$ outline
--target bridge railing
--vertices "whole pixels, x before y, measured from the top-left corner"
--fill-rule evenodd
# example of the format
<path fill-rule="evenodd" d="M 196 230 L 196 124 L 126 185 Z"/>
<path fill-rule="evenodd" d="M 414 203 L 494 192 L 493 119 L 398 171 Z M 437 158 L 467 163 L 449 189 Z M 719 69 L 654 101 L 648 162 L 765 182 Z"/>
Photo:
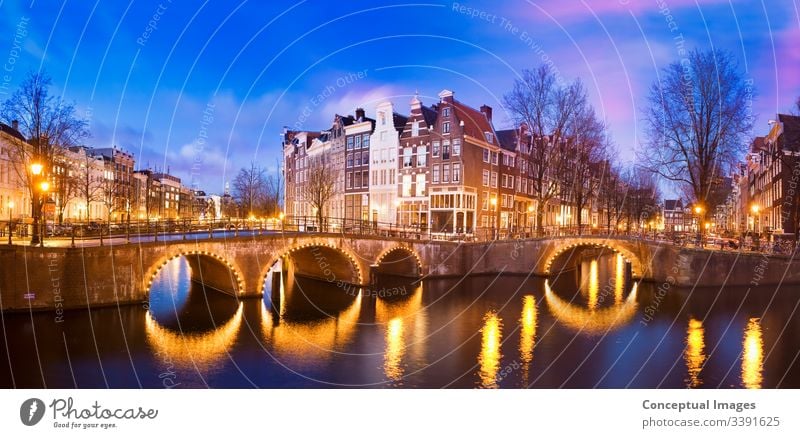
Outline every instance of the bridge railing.
<path fill-rule="evenodd" d="M 114 222 L 87 221 L 58 224 L 49 223 L 40 230 L 46 242 L 57 242 L 61 245 L 103 244 L 109 240 L 122 243 L 167 240 L 204 239 L 221 239 L 243 236 L 255 236 L 278 233 L 331 233 L 356 236 L 374 236 L 418 240 L 438 240 L 476 242 L 538 238 L 569 237 L 602 237 L 629 238 L 679 246 L 722 250 L 755 251 L 778 254 L 791 254 L 797 250 L 792 243 L 782 242 L 778 245 L 764 242 L 759 245 L 747 244 L 744 239 L 699 236 L 695 233 L 665 233 L 654 230 L 640 229 L 621 229 L 614 227 L 584 226 L 579 229 L 573 226 L 550 226 L 540 230 L 533 227 L 512 226 L 508 227 L 486 227 L 466 228 L 454 227 L 449 223 L 444 225 L 413 223 L 395 223 L 361 219 L 308 216 L 287 216 L 281 217 L 202 219 L 187 219 L 137 220 Z M 28 234 L 19 232 L 27 227 L 12 227 L 15 236 L 12 243 L 25 243 Z M 4 234 L 9 233 L 6 225 Z"/>

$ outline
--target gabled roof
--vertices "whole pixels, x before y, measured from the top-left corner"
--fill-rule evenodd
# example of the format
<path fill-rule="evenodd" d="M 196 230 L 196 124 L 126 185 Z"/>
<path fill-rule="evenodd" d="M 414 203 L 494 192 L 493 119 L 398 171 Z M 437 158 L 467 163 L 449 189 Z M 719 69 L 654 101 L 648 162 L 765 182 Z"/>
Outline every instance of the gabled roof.
<path fill-rule="evenodd" d="M 9 135 L 23 141 L 26 141 L 25 137 L 17 130 L 8 125 L 4 124 L 5 123 L 0 123 L 0 132 L 4 132 Z"/>
<path fill-rule="evenodd" d="M 406 124 L 408 120 L 408 116 L 402 115 L 398 113 L 393 113 L 393 125 L 395 129 L 402 130 Z"/>
<path fill-rule="evenodd" d="M 423 118 L 428 128 L 429 127 L 434 126 L 437 118 L 437 113 L 435 108 L 431 108 L 421 104 L 421 109 Z"/>
<path fill-rule="evenodd" d="M 504 149 L 511 151 L 516 151 L 517 147 L 517 129 L 507 129 L 505 130 L 500 130 L 496 131 L 497 140 L 500 146 Z"/>
<path fill-rule="evenodd" d="M 485 139 L 485 132 L 495 134 L 492 123 L 486 118 L 485 114 L 454 99 L 452 102 L 455 114 L 458 120 L 464 123 L 463 128 L 464 134 L 483 140 Z"/>
<path fill-rule="evenodd" d="M 664 210 L 667 211 L 673 211 L 679 209 L 683 209 L 682 200 L 680 199 L 676 199 L 678 200 L 665 200 L 664 203 Z"/>
<path fill-rule="evenodd" d="M 784 146 L 787 150 L 796 151 L 800 150 L 800 116 L 796 116 L 784 114 L 778 114 L 778 119 L 783 125 Z"/>

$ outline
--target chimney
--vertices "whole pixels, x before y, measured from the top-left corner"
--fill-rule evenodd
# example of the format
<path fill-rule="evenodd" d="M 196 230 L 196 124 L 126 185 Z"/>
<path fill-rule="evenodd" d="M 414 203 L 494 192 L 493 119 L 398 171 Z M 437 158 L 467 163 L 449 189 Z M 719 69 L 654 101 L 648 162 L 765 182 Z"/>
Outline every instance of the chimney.
<path fill-rule="evenodd" d="M 365 116 L 365 112 L 364 109 L 359 107 L 355 111 L 355 117 L 357 121 L 361 121 L 363 120 Z"/>
<path fill-rule="evenodd" d="M 18 120 L 12 120 L 12 126 L 11 126 L 13 129 L 18 131 L 19 127 L 19 123 Z"/>
<path fill-rule="evenodd" d="M 492 122 L 492 109 L 490 106 L 483 104 L 480 108 L 481 113 L 485 115 L 489 122 Z"/>

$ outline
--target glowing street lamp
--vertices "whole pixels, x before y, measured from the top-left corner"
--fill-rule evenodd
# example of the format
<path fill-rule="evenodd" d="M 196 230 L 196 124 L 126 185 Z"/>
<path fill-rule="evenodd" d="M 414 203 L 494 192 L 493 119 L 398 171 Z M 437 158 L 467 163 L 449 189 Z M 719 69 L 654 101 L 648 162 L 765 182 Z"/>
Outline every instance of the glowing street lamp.
<path fill-rule="evenodd" d="M 9 200 L 8 205 L 9 214 L 8 229 L 8 244 L 12 246 L 12 211 L 14 207 L 14 202 Z"/>
<path fill-rule="evenodd" d="M 31 164 L 31 170 L 33 174 L 33 175 L 37 176 L 40 175 L 43 169 L 43 166 L 39 163 L 35 163 Z"/>

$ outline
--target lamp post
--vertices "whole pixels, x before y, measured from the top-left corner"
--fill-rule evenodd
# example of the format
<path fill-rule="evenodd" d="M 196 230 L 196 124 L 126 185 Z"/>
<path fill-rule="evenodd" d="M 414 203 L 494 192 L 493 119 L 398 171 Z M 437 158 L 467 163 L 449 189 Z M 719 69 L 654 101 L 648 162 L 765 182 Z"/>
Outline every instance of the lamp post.
<path fill-rule="evenodd" d="M 41 194 L 37 193 L 37 185 L 34 180 L 33 187 L 33 191 L 32 195 L 33 205 L 32 213 L 33 219 L 33 227 L 31 241 L 31 245 L 40 244 L 39 225 L 41 210 Z M 34 177 L 33 179 L 37 181 L 42 172 L 43 166 L 39 163 L 33 163 L 30 167 L 31 172 Z"/>
<path fill-rule="evenodd" d="M 696 221 L 696 225 L 698 241 L 701 247 L 703 247 L 702 228 L 701 223 L 702 225 L 702 214 L 704 210 L 701 205 L 697 205 L 694 207 L 694 211 L 697 217 Z"/>
<path fill-rule="evenodd" d="M 758 229 L 759 221 L 759 217 L 760 207 L 756 204 L 751 205 L 751 210 L 754 216 L 754 239 L 755 251 L 759 251 L 760 244 L 759 240 L 760 236 L 760 230 Z"/>
<path fill-rule="evenodd" d="M 9 214 L 8 227 L 8 245 L 12 245 L 12 211 L 14 207 L 14 202 L 9 200 L 8 205 Z"/>

